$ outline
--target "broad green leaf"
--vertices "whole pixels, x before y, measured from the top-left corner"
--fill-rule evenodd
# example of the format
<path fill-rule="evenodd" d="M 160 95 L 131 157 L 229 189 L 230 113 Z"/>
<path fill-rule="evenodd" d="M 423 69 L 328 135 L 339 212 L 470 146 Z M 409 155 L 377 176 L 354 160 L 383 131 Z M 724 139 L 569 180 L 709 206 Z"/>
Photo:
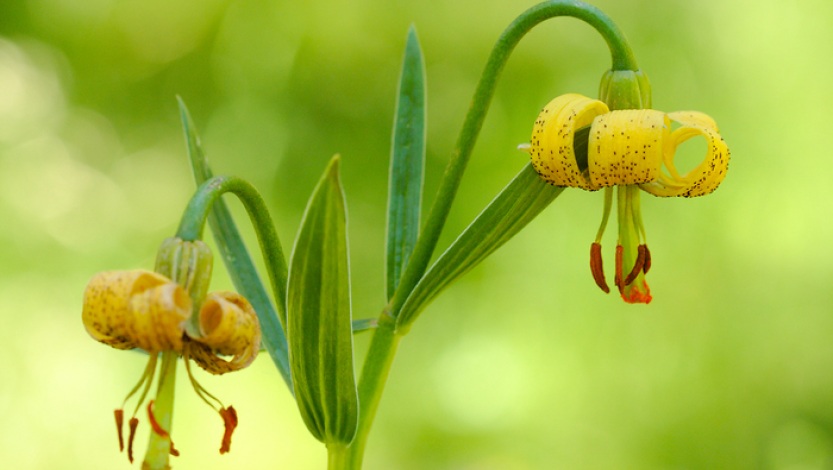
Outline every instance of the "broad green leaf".
<path fill-rule="evenodd" d="M 439 258 L 420 281 L 405 302 L 397 318 L 397 331 L 406 332 L 421 310 L 448 285 L 471 269 L 510 239 L 532 220 L 562 192 L 563 188 L 549 185 L 540 178 L 529 163 L 477 217 Z"/>
<path fill-rule="evenodd" d="M 355 435 L 358 421 L 358 399 L 354 374 L 349 267 L 346 225 L 346 208 L 338 173 L 338 155 L 332 160 L 311 196 L 304 214 L 291 259 L 287 303 L 291 368 L 296 398 L 303 420 L 314 437 L 327 444 L 349 444 Z"/>
<path fill-rule="evenodd" d="M 224 201 L 220 198 L 214 205 L 208 219 L 218 249 L 233 282 L 237 290 L 248 299 L 257 312 L 262 331 L 263 342 L 265 347 L 288 387 L 292 390 L 292 382 L 289 365 L 287 340 L 277 313 L 259 276 L 232 217 Z M 186 143 L 190 161 L 197 185 L 212 177 L 212 172 L 205 157 L 200 140 L 187 108 L 182 100 L 178 97 L 182 123 L 186 138 Z M 272 286 L 281 318 L 285 319 L 286 289 L 287 267 L 279 241 L 275 240 L 273 247 L 268 247 L 264 257 L 275 277 L 272 281 Z"/>
<path fill-rule="evenodd" d="M 393 296 L 401 275 L 413 250 L 419 231 L 425 152 L 426 115 L 425 108 L 426 88 L 425 83 L 424 60 L 414 26 L 409 29 L 398 90 L 393 131 L 389 183 L 387 230 L 386 275 L 387 295 L 389 299 Z"/>

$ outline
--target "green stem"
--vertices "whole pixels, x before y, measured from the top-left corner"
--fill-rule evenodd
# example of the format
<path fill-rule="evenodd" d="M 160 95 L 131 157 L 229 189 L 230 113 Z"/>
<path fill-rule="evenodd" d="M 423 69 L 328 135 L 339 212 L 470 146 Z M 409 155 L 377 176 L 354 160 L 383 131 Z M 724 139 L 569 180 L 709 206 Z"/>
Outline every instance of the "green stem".
<path fill-rule="evenodd" d="M 156 397 L 153 403 L 153 414 L 160 427 L 170 435 L 163 437 L 152 430 L 143 465 L 143 469 L 154 470 L 165 470 L 170 469 L 169 458 L 171 447 L 172 420 L 177 363 L 177 353 L 170 351 L 163 352 L 159 383 Z"/>
<path fill-rule="evenodd" d="M 348 468 L 348 456 L 347 447 L 343 445 L 333 444 L 327 445 L 328 459 L 328 470 L 338 470 Z"/>
<path fill-rule="evenodd" d="M 450 209 L 496 88 L 497 81 L 511 53 L 524 35 L 541 22 L 554 17 L 565 16 L 573 17 L 588 23 L 602 35 L 610 50 L 612 61 L 612 70 L 638 70 L 634 55 L 623 34 L 608 16 L 593 6 L 577 1 L 549 1 L 537 5 L 522 13 L 501 35 L 492 51 L 475 92 L 453 153 L 440 183 L 436 198 L 391 303 L 391 313 L 395 318 L 410 293 L 424 274 L 448 216 Z"/>
<path fill-rule="evenodd" d="M 347 450 L 346 466 L 339 468 L 361 470 L 363 457 L 370 429 L 374 420 L 385 384 L 401 337 L 395 331 L 395 320 L 385 311 L 380 317 L 378 326 L 374 333 L 365 361 L 358 387 L 360 410 L 358 429 L 355 438 Z"/>
<path fill-rule="evenodd" d="M 218 176 L 207 180 L 200 185 L 187 206 L 176 235 L 183 240 L 193 240 L 200 239 L 207 218 L 215 201 L 226 193 L 231 193 L 238 197 L 245 207 L 255 229 L 276 302 L 278 316 L 267 315 L 258 308 L 257 312 L 263 334 L 263 343 L 288 386 L 292 391 L 287 342 L 284 334 L 286 323 L 286 305 L 287 267 L 283 251 L 265 202 L 256 189 L 246 181 L 236 177 Z"/>

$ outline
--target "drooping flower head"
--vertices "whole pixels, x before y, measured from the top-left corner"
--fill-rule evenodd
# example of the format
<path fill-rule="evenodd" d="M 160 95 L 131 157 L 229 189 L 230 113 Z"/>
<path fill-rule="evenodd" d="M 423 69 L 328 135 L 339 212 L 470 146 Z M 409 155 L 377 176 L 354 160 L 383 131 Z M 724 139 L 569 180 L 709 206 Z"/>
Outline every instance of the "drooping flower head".
<path fill-rule="evenodd" d="M 605 189 L 605 206 L 602 223 L 591 249 L 591 271 L 596 282 L 603 291 L 610 292 L 603 274 L 600 243 L 612 205 L 613 187 L 617 187 L 617 209 L 619 232 L 615 263 L 615 284 L 624 300 L 630 303 L 649 303 L 652 298 L 645 277 L 651 264 L 639 203 L 639 189 L 660 197 L 678 196 L 691 197 L 709 194 L 716 189 L 726 174 L 730 154 L 726 144 L 720 135 L 716 123 L 708 115 L 693 111 L 669 113 L 648 109 L 627 109 L 611 111 L 605 103 L 576 94 L 558 96 L 544 107 L 534 124 L 530 145 L 524 147 L 530 154 L 533 166 L 543 179 L 552 185 L 574 187 L 590 191 Z M 679 144 L 701 135 L 707 142 L 707 152 L 702 162 L 692 170 L 683 174 L 677 170 L 674 158 Z"/>
<path fill-rule="evenodd" d="M 256 313 L 245 298 L 233 292 L 205 293 L 210 280 L 212 260 L 210 251 L 201 241 L 187 242 L 177 239 L 168 239 L 161 246 L 156 269 L 165 273 L 140 270 L 102 272 L 93 277 L 85 290 L 82 317 L 85 328 L 94 339 L 118 349 L 142 349 L 149 354 L 148 364 L 140 380 L 128 394 L 121 407 L 115 411 L 120 449 L 125 447 L 122 431 L 124 404 L 141 389 L 140 397 L 130 420 L 127 448 L 129 461 L 133 461 L 133 441 L 138 424 L 137 412 L 143 404 L 152 384 L 160 354 L 162 361 L 156 399 L 149 401 L 147 408 L 148 418 L 153 432 L 144 464 L 144 468 L 167 468 L 168 454 L 179 455 L 170 438 L 174 381 L 177 357 L 183 356 L 189 378 L 198 396 L 221 414 L 225 428 L 220 453 L 229 452 L 231 433 L 238 423 L 234 407 L 226 407 L 198 383 L 191 373 L 189 359 L 193 359 L 199 366 L 213 374 L 220 374 L 241 369 L 251 364 L 259 351 L 261 335 Z"/>

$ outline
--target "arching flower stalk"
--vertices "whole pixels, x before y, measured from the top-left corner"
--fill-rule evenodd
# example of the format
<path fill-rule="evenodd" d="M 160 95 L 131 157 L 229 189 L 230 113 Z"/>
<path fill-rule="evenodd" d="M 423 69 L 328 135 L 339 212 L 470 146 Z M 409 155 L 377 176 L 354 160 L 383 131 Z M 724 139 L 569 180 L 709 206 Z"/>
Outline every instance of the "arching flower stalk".
<path fill-rule="evenodd" d="M 557 97 L 545 106 L 535 122 L 530 144 L 521 147 L 530 153 L 533 166 L 541 177 L 550 184 L 593 191 L 605 188 L 605 201 L 602 222 L 591 248 L 591 272 L 596 283 L 605 293 L 610 291 L 602 269 L 601 240 L 612 208 L 613 188 L 617 187 L 617 210 L 619 233 L 615 255 L 615 284 L 624 300 L 630 303 L 649 303 L 652 299 L 645 275 L 652 266 L 640 210 L 639 189 L 659 197 L 679 196 L 692 197 L 709 194 L 716 189 L 725 176 L 730 156 L 729 149 L 719 133 L 716 123 L 708 115 L 692 111 L 669 113 L 648 109 L 627 109 L 610 111 L 604 102 L 575 94 L 567 94 Z M 677 170 L 674 158 L 679 145 L 696 136 L 705 137 L 707 151 L 702 163 L 683 175 Z"/>
<path fill-rule="evenodd" d="M 161 362 L 156 398 L 147 402 L 147 413 L 152 432 L 143 468 L 156 469 L 169 468 L 168 455 L 179 455 L 171 439 L 171 427 L 176 360 L 180 355 L 184 360 L 189 379 L 198 396 L 222 416 L 225 428 L 220 448 L 220 454 L 230 451 L 231 435 L 237 424 L 237 415 L 233 407 L 226 405 L 200 385 L 191 373 L 189 358 L 211 374 L 220 374 L 245 368 L 255 359 L 260 347 L 261 333 L 256 314 L 246 299 L 234 292 L 220 292 L 205 294 L 211 275 L 211 253 L 201 241 L 187 242 L 178 239 L 169 239 L 161 246 L 156 268 L 174 278 L 177 282 L 162 273 L 140 270 L 102 272 L 94 276 L 87 286 L 84 296 L 82 319 L 87 331 L 94 339 L 117 349 L 142 349 L 149 354 L 148 363 L 139 381 L 127 395 L 120 408 L 115 411 L 120 451 L 125 449 L 123 433 L 124 408 L 129 400 L 139 392 L 139 398 L 128 423 L 127 456 L 133 462 L 133 443 L 139 422 L 137 414 L 146 399 L 154 379 L 157 363 Z"/>

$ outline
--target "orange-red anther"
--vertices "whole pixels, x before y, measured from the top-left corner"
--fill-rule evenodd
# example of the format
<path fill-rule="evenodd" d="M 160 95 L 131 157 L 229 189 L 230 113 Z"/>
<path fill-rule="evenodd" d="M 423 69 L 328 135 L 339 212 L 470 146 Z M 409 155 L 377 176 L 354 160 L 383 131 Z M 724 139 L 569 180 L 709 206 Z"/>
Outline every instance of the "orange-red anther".
<path fill-rule="evenodd" d="M 114 412 L 117 429 L 117 433 L 118 435 L 120 452 L 124 450 L 123 431 L 123 409 L 115 409 Z"/>
<path fill-rule="evenodd" d="M 153 432 L 162 437 L 169 437 L 169 433 L 161 427 L 161 426 L 157 421 L 154 415 L 152 410 L 154 402 L 154 400 L 150 400 L 148 404 L 147 409 L 149 419 Z"/>
<path fill-rule="evenodd" d="M 590 262 L 591 272 L 596 283 L 599 288 L 606 293 L 611 292 L 606 282 L 604 275 L 601 251 L 601 246 L 598 242 L 591 243 Z"/>
<path fill-rule="evenodd" d="M 219 412 L 224 422 L 224 426 L 225 428 L 220 450 L 221 455 L 230 451 L 230 447 L 232 434 L 238 423 L 236 411 L 231 405 L 227 408 L 222 408 Z"/>
<path fill-rule="evenodd" d="M 175 448 L 172 440 L 168 431 L 164 430 L 158 422 L 155 417 L 152 410 L 154 402 L 153 400 L 150 400 L 148 404 L 147 410 L 149 418 L 150 423 L 154 433 L 164 438 L 168 438 L 170 443 L 170 454 L 175 456 L 179 456 L 179 451 Z"/>
<path fill-rule="evenodd" d="M 129 420 L 129 431 L 127 452 L 129 461 L 133 464 L 133 443 L 136 431 L 138 424 L 138 419 L 134 417 Z"/>
<path fill-rule="evenodd" d="M 624 286 L 630 285 L 636 278 L 639 274 L 643 272 L 646 255 L 645 245 L 638 245 L 637 256 L 634 265 L 631 271 L 628 275 L 624 282 Z"/>
<path fill-rule="evenodd" d="M 645 260 L 643 266 L 643 271 L 646 275 L 650 269 L 651 265 L 651 255 L 649 250 L 646 244 L 640 245 L 639 249 L 644 249 L 645 256 Z"/>

